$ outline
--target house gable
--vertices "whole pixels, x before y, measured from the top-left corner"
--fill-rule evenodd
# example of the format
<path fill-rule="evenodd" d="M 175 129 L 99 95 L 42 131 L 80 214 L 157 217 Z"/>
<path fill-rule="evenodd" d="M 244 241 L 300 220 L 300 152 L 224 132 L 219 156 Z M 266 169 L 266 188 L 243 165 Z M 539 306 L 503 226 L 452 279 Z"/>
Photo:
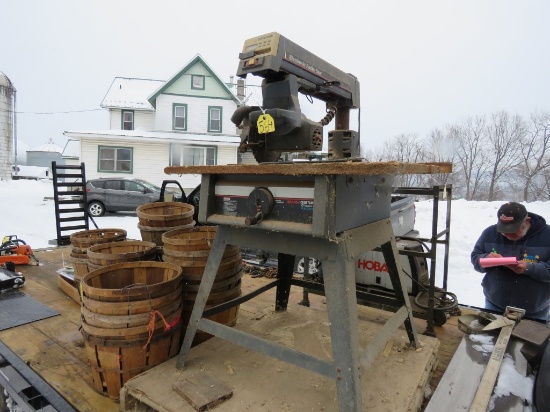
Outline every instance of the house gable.
<path fill-rule="evenodd" d="M 149 103 L 156 108 L 157 98 L 162 94 L 182 96 L 188 96 L 219 99 L 232 100 L 239 105 L 239 100 L 229 89 L 225 84 L 213 71 L 200 55 L 197 55 L 183 68 L 174 75 L 148 98 Z M 204 77 L 204 83 L 203 87 L 192 87 L 193 76 Z"/>

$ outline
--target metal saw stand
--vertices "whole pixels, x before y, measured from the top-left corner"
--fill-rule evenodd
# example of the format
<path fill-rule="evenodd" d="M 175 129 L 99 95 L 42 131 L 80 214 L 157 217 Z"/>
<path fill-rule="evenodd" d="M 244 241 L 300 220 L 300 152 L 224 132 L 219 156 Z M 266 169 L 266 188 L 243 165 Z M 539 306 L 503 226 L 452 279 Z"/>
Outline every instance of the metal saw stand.
<path fill-rule="evenodd" d="M 181 349 L 177 367 L 183 368 L 198 329 L 236 344 L 336 380 L 339 411 L 362 411 L 362 399 L 361 376 L 381 351 L 400 325 L 404 324 L 411 345 L 417 347 L 418 342 L 409 301 L 403 286 L 402 271 L 390 219 L 383 219 L 344 231 L 330 238 L 315 237 L 311 235 L 224 225 L 219 225 L 210 253 Z M 217 323 L 205 318 L 247 301 L 276 286 L 275 311 L 283 311 L 287 309 L 291 285 L 309 288 L 309 283 L 292 277 L 295 255 L 314 257 L 321 260 L 324 268 L 324 286 L 333 353 L 333 360 L 329 361 L 280 345 L 228 326 Z M 354 265 L 359 254 L 380 247 L 384 255 L 397 299 L 402 305 L 361 352 L 358 340 L 358 317 Z M 226 245 L 235 245 L 272 250 L 279 252 L 277 279 L 253 292 L 204 311 Z"/>

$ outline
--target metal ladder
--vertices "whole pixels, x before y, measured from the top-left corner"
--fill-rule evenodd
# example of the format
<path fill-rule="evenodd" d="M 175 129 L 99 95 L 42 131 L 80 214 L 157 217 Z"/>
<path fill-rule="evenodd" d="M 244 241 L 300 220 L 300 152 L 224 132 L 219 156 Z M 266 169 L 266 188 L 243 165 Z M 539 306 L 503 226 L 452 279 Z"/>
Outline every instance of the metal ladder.
<path fill-rule="evenodd" d="M 75 165 L 60 165 L 52 161 L 53 184 L 54 194 L 56 225 L 56 238 L 58 246 L 70 245 L 70 232 L 81 230 L 89 230 L 89 225 L 88 218 L 92 219 L 88 214 L 87 205 L 85 169 L 85 164 Z M 97 229 L 97 225 L 92 221 Z"/>

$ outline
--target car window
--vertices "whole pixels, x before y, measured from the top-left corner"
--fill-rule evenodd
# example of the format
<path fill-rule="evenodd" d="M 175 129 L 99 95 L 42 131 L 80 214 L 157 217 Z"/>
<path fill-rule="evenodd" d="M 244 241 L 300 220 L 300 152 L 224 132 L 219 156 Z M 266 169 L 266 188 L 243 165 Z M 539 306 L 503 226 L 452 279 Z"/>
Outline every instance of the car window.
<path fill-rule="evenodd" d="M 151 190 L 154 191 L 160 191 L 161 189 L 161 188 L 147 181 L 143 180 L 139 180 L 139 183 Z"/>
<path fill-rule="evenodd" d="M 132 191 L 140 192 L 143 193 L 145 188 L 141 185 L 135 182 L 131 181 L 126 181 L 125 180 L 124 185 L 125 190 Z"/>
<path fill-rule="evenodd" d="M 95 180 L 97 181 L 93 181 L 89 182 L 93 187 L 99 189 L 103 189 L 105 185 L 105 181 L 99 180 Z"/>
<path fill-rule="evenodd" d="M 106 182 L 105 180 L 105 184 L 104 188 L 106 189 L 117 190 L 122 190 L 122 181 L 114 180 L 107 180 Z"/>

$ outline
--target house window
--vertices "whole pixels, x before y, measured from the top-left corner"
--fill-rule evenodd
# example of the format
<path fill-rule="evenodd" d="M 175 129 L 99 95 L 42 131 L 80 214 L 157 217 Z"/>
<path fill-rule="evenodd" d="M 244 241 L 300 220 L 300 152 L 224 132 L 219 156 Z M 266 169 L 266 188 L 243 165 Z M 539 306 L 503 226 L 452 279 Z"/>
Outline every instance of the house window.
<path fill-rule="evenodd" d="M 171 153 L 170 166 L 191 166 L 214 165 L 216 164 L 216 147 L 190 146 L 176 144 L 171 145 Z"/>
<path fill-rule="evenodd" d="M 208 130 L 210 132 L 221 132 L 222 130 L 221 123 L 222 111 L 222 107 L 209 107 Z"/>
<path fill-rule="evenodd" d="M 205 88 L 205 76 L 201 75 L 191 75 L 191 88 L 194 89 L 204 90 Z"/>
<path fill-rule="evenodd" d="M 134 112 L 132 111 L 122 111 L 122 130 L 134 130 Z"/>
<path fill-rule="evenodd" d="M 173 106 L 173 130 L 186 130 L 187 128 L 186 122 L 187 116 L 187 105 L 175 104 Z"/>
<path fill-rule="evenodd" d="M 98 171 L 103 172 L 112 172 L 131 173 L 133 168 L 133 148 L 111 147 L 100 146 L 98 156 L 99 156 Z"/>

